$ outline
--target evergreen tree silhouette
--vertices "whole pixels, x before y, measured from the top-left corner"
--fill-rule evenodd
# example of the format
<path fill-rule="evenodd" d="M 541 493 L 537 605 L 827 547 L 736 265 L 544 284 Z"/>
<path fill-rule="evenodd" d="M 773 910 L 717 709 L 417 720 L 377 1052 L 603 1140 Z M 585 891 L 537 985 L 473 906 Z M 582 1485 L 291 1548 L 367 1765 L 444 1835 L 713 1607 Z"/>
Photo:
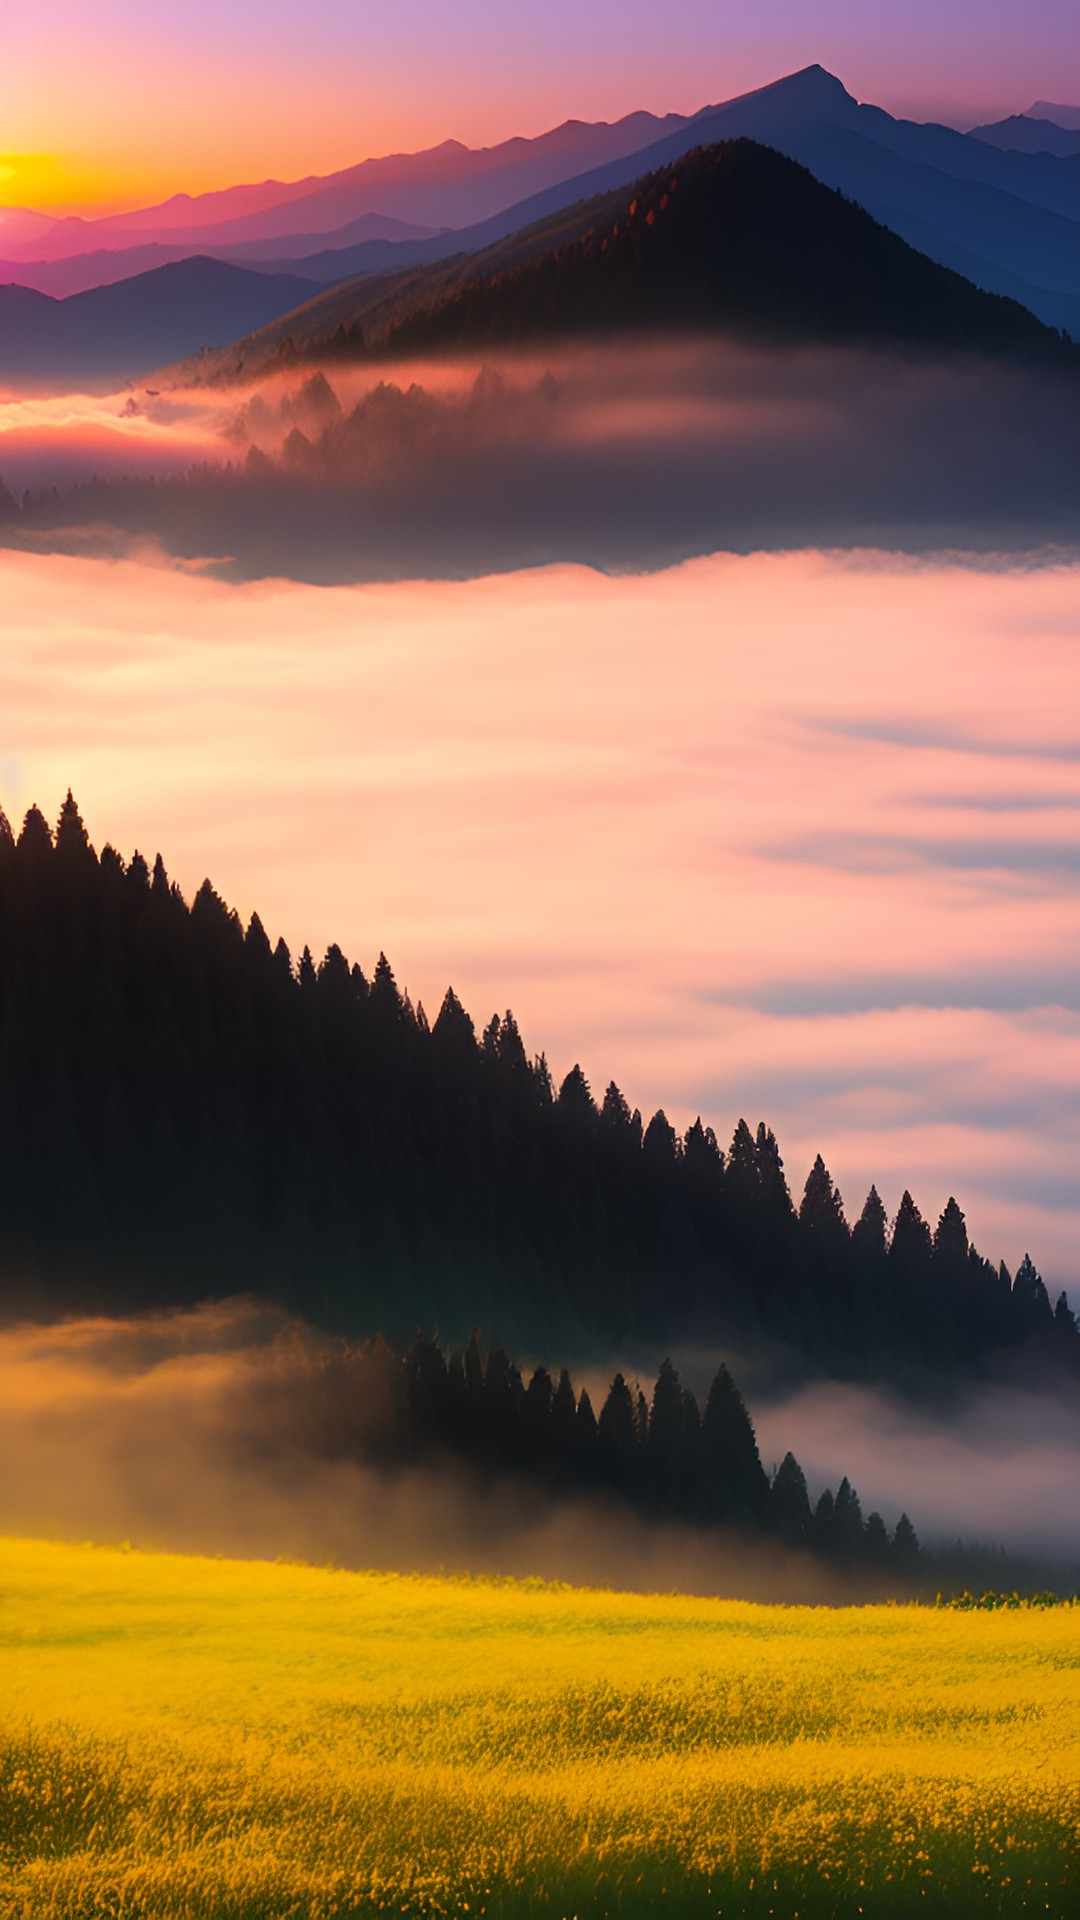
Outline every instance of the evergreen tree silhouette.
<path fill-rule="evenodd" d="M 872 1185 L 859 1218 L 852 1230 L 851 1236 L 853 1249 L 864 1272 L 883 1262 L 886 1256 L 888 1235 L 886 1211 L 875 1186 Z"/>
<path fill-rule="evenodd" d="M 661 1365 L 653 1390 L 649 1419 L 646 1452 L 648 1489 L 658 1506 L 670 1508 L 675 1502 L 684 1466 L 684 1415 L 683 1394 L 678 1374 L 667 1357 Z"/>
<path fill-rule="evenodd" d="M 1052 1322 L 1052 1313 L 1046 1286 L 1026 1251 L 1015 1278 L 1012 1291 L 1013 1323 L 1020 1338 L 1026 1338 Z"/>
<path fill-rule="evenodd" d="M 802 1469 L 792 1453 L 787 1451 L 771 1483 L 769 1501 L 769 1517 L 771 1525 L 786 1540 L 793 1543 L 802 1543 L 809 1536 L 812 1514 L 805 1476 Z"/>
<path fill-rule="evenodd" d="M 864 1524 L 858 1496 L 845 1475 L 841 1482 L 835 1498 L 832 1519 L 832 1543 L 833 1551 L 837 1557 L 848 1563 L 856 1561 L 861 1555 L 864 1542 Z"/>
<path fill-rule="evenodd" d="M 721 1364 L 712 1382 L 702 1418 L 700 1444 L 702 1509 L 712 1519 L 739 1524 L 757 1524 L 764 1520 L 768 1511 L 768 1486 L 748 1412 L 726 1366 Z"/>
<path fill-rule="evenodd" d="M 637 1492 L 639 1481 L 639 1452 L 633 1398 L 623 1375 L 620 1371 L 614 1377 L 597 1421 L 597 1457 L 599 1472 L 609 1486 L 627 1495 Z"/>
<path fill-rule="evenodd" d="M 867 1563 L 873 1567 L 882 1569 L 887 1568 L 890 1562 L 890 1542 L 884 1520 L 878 1512 L 872 1511 L 866 1518 L 864 1551 Z"/>
<path fill-rule="evenodd" d="M 897 1572 L 908 1577 L 915 1569 L 919 1555 L 919 1542 L 914 1528 L 906 1513 L 902 1513 L 897 1524 L 892 1541 L 892 1563 Z"/>

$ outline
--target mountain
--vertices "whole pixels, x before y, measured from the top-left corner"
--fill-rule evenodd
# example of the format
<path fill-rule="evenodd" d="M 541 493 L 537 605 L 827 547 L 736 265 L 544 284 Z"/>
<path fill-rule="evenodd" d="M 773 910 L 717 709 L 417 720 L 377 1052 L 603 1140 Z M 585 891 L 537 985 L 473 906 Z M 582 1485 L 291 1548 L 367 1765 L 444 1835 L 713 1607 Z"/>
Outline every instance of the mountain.
<path fill-rule="evenodd" d="M 0 214 L 7 263 L 42 262 L 151 243 L 241 260 L 235 249 L 254 246 L 261 264 L 275 258 L 325 284 L 361 271 L 384 271 L 483 247 L 566 206 L 611 190 L 671 162 L 696 145 L 744 136 L 775 147 L 863 206 L 910 243 L 989 290 L 1019 299 L 1048 324 L 1080 334 L 1080 157 L 1075 152 L 1019 151 L 942 126 L 898 120 L 876 107 L 856 102 L 835 76 L 814 65 L 729 102 L 703 108 L 690 118 L 634 113 L 611 125 L 570 121 L 535 140 L 515 139 L 478 151 L 451 140 L 422 153 L 369 160 L 322 179 L 229 189 L 99 221 L 51 221 L 42 240 L 41 216 Z M 345 230 L 359 218 L 375 213 L 420 227 L 457 230 L 425 241 L 384 239 L 377 248 Z M 1037 105 L 1026 118 L 1041 117 L 1067 126 L 1070 110 Z M 39 223 L 20 238 L 19 219 Z"/>
<path fill-rule="evenodd" d="M 471 149 L 452 139 L 423 152 L 370 159 L 327 176 L 285 184 L 269 180 L 258 187 L 237 187 L 196 196 L 178 195 L 158 206 L 95 220 L 74 218 L 52 221 L 44 234 L 35 229 L 29 243 L 42 261 L 98 249 L 127 247 L 153 240 L 217 251 L 250 241 L 305 234 L 320 236 L 371 213 L 427 227 L 470 224 L 517 200 L 593 165 L 631 153 L 685 124 L 682 116 L 635 112 L 614 123 L 570 121 L 532 140 L 516 137 L 487 149 Z M 26 249 L 7 243 L 3 251 L 16 260 Z M 7 215 L 0 210 L 0 233 L 6 233 Z"/>
<path fill-rule="evenodd" d="M 111 285 L 160 266 L 195 257 L 198 253 L 264 273 L 294 273 L 321 286 L 342 275 L 306 269 L 303 254 L 315 252 L 316 260 L 329 248 L 355 247 L 365 260 L 369 254 L 381 267 L 397 259 L 396 249 L 434 238 L 444 230 L 399 221 L 377 214 L 366 214 L 335 232 L 313 235 L 290 233 L 269 241 L 238 243 L 229 247 L 197 248 L 186 242 L 171 243 L 158 240 L 113 250 L 103 248 L 55 260 L 19 261 L 0 258 L 0 284 L 15 283 L 61 298 L 99 286 Z"/>
<path fill-rule="evenodd" d="M 649 328 L 729 329 L 772 338 L 833 341 L 874 338 L 997 351 L 1024 350 L 1057 358 L 1069 351 L 1022 306 L 988 294 L 921 255 L 793 162 L 746 139 L 697 150 L 657 173 L 538 224 L 474 256 L 392 275 L 362 277 L 330 289 L 208 363 L 203 377 L 226 380 L 253 375 L 290 358 L 420 354 L 447 349 L 510 346 L 532 338 Z"/>
<path fill-rule="evenodd" d="M 1048 120 L 1059 127 L 1075 131 L 1080 129 L 1080 106 L 1057 104 L 1043 100 L 1034 103 L 1027 113 L 1027 118 Z"/>
<path fill-rule="evenodd" d="M 628 183 L 632 177 L 671 164 L 692 146 L 738 137 L 752 138 L 800 162 L 824 183 L 858 202 L 881 222 L 942 265 L 953 266 L 985 290 L 1020 298 L 1047 324 L 1080 333 L 1080 160 L 1044 154 L 1007 153 L 946 127 L 895 120 L 879 108 L 859 105 L 834 76 L 815 66 L 697 116 L 683 128 L 625 161 L 606 164 L 519 203 L 470 233 L 457 235 L 457 244 L 475 248 L 569 205 Z"/>
<path fill-rule="evenodd" d="M 0 1306 L 5 1314 L 160 1307 L 251 1289 L 324 1326 L 407 1339 L 420 1327 L 460 1339 L 481 1323 L 529 1351 L 670 1337 L 680 1327 L 782 1341 L 804 1364 L 839 1359 L 856 1372 L 928 1366 L 956 1374 L 989 1354 L 1027 1347 L 1033 1363 L 1077 1365 L 1080 1337 L 1064 1298 L 1056 1313 L 1030 1260 L 1014 1279 L 973 1252 L 959 1207 L 950 1200 L 934 1236 L 906 1194 L 890 1236 L 875 1192 L 852 1233 L 820 1158 L 796 1209 L 773 1133 L 738 1122 L 727 1153 L 699 1121 L 679 1137 L 660 1111 L 645 1125 L 612 1083 L 598 1106 L 578 1067 L 556 1089 L 543 1057 L 529 1059 L 511 1013 L 490 1019 L 481 1036 L 451 991 L 433 1023 L 400 992 L 382 955 L 369 977 L 333 946 L 317 968 L 306 948 L 297 966 L 254 917 L 245 930 L 206 881 L 190 906 L 169 882 L 163 862 L 94 852 L 70 794 L 54 834 L 32 807 L 16 842 L 0 814 Z"/>
<path fill-rule="evenodd" d="M 290 263 L 290 269 L 331 282 L 357 272 L 381 272 L 482 249 L 577 203 L 629 184 L 637 176 L 672 164 L 695 145 L 747 136 L 804 164 L 821 181 L 867 209 L 880 222 L 941 265 L 949 266 L 984 290 L 1018 300 L 1050 326 L 1063 328 L 1080 339 L 1080 156 L 1005 151 L 949 128 L 895 120 L 879 108 L 858 104 L 834 76 L 816 66 L 720 106 L 706 109 L 650 147 L 565 179 L 464 229 L 377 252 L 334 248 Z"/>
<path fill-rule="evenodd" d="M 1058 125 L 1051 120 L 1034 118 L 1024 115 L 1014 115 L 998 122 L 971 128 L 967 137 L 981 140 L 1004 151 L 1048 154 L 1064 157 L 1080 155 L 1080 129 L 1072 130 Z"/>
<path fill-rule="evenodd" d="M 63 381 L 93 385 L 119 384 L 141 376 L 170 359 L 221 347 L 240 331 L 251 331 L 309 296 L 310 284 L 291 276 L 262 274 L 206 258 L 193 258 L 60 300 L 20 286 L 0 286 L 0 387 Z"/>

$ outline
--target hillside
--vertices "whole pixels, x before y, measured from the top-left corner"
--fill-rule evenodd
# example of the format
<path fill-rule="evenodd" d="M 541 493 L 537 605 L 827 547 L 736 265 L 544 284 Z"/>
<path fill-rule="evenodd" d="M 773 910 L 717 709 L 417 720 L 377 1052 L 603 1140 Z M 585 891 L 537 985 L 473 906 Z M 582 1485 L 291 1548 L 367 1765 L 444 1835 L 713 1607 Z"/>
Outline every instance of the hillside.
<path fill-rule="evenodd" d="M 317 968 L 305 949 L 297 967 L 254 918 L 246 932 L 206 882 L 189 908 L 158 863 L 93 852 L 70 796 L 54 837 L 32 808 L 17 839 L 0 830 L 0 1272 L 6 1314 L 74 1308 L 108 1311 L 176 1304 L 250 1288 L 325 1326 L 406 1339 L 419 1326 L 458 1339 L 479 1323 L 534 1354 L 565 1343 L 592 1350 L 634 1337 L 665 1340 L 678 1327 L 783 1343 L 800 1366 L 839 1365 L 856 1372 L 958 1371 L 1001 1349 L 1030 1348 L 1034 1364 L 1076 1365 L 1079 1336 L 1063 1297 L 1056 1314 L 1030 1261 L 1014 1279 L 975 1253 L 954 1200 L 932 1232 L 907 1194 L 891 1228 L 873 1190 L 853 1230 L 820 1158 L 796 1208 L 772 1131 L 739 1121 L 726 1154 L 700 1120 L 679 1136 L 661 1111 L 645 1124 L 612 1083 L 598 1104 L 577 1067 L 556 1087 L 543 1057 L 529 1059 L 511 1013 L 489 1020 L 481 1038 L 451 991 L 433 1023 L 401 994 L 383 956 L 369 978 L 333 946 Z"/>
<path fill-rule="evenodd" d="M 860 209 L 820 185 L 804 168 L 753 142 L 740 140 L 699 150 L 623 189 L 556 215 L 472 257 L 388 276 L 369 276 L 332 289 L 211 361 L 203 377 L 245 379 L 300 356 L 316 360 L 340 354 L 387 357 L 524 342 L 539 338 L 674 327 L 730 330 L 783 340 L 842 341 L 876 339 L 1063 359 L 1070 351 L 1019 304 L 986 294 L 906 245 Z"/>

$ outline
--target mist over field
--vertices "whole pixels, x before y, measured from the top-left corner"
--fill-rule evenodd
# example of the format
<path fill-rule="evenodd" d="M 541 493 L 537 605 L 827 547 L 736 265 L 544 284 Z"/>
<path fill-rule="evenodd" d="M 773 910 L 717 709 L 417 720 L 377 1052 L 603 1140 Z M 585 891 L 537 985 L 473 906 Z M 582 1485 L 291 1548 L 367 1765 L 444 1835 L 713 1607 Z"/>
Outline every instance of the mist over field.
<path fill-rule="evenodd" d="M 144 389 L 99 401 L 75 395 L 0 402 L 0 476 L 12 497 L 0 503 L 0 542 L 28 549 L 114 556 L 148 550 L 237 579 L 277 576 L 332 582 L 470 576 L 565 560 L 617 572 L 656 569 L 707 551 L 869 545 L 916 553 L 949 549 L 1005 553 L 1076 541 L 1080 470 L 1071 425 L 1074 379 L 971 357 L 813 348 L 765 351 L 718 340 L 547 349 L 540 353 L 378 367 L 304 364 L 249 389 Z"/>
<path fill-rule="evenodd" d="M 816 1601 L 842 1597 L 842 1578 L 771 1542 L 647 1521 L 600 1495 L 556 1499 L 529 1481 L 484 1477 L 445 1457 L 410 1466 L 379 1456 L 392 1413 L 362 1352 L 338 1345 L 272 1308 L 243 1298 L 187 1313 L 6 1328 L 0 1338 L 0 1530 L 242 1556 L 288 1556 L 347 1565 L 511 1573 L 646 1590 L 679 1590 Z M 892 1527 L 902 1509 L 913 1515 L 923 1541 L 994 1543 L 1072 1565 L 1080 1521 L 1080 1413 L 1066 1401 L 972 1390 L 950 1411 L 825 1382 L 751 1406 L 766 1466 L 792 1446 L 806 1465 L 812 1498 L 849 1472 L 868 1511 L 877 1507 Z M 688 1354 L 686 1378 L 705 1361 Z"/>

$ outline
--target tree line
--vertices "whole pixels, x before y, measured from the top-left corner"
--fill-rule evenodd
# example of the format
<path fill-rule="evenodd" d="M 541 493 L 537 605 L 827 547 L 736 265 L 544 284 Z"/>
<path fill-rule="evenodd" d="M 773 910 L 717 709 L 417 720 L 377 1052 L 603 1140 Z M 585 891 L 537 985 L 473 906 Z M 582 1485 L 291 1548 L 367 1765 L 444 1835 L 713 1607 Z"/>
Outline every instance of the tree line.
<path fill-rule="evenodd" d="M 451 989 L 433 1021 L 401 991 L 383 954 L 369 976 L 333 945 L 320 962 L 271 942 L 256 915 L 245 928 L 207 881 L 187 903 L 161 861 L 94 851 L 70 793 L 54 833 L 34 806 L 16 836 L 0 814 L 0 1282 L 6 1307 L 124 1309 L 173 1305 L 250 1289 L 324 1327 L 405 1341 L 420 1327 L 460 1341 L 475 1324 L 497 1329 L 519 1351 L 593 1351 L 629 1337 L 664 1342 L 674 1328 L 728 1338 L 770 1337 L 813 1363 L 869 1375 L 924 1366 L 951 1373 L 1021 1347 L 1038 1364 L 1080 1366 L 1080 1335 L 1064 1294 L 1054 1308 L 1030 1258 L 1014 1276 L 975 1251 L 954 1198 L 933 1228 L 906 1192 L 892 1223 L 873 1187 L 853 1226 L 820 1156 L 795 1202 L 772 1129 L 739 1121 L 726 1151 L 700 1118 L 680 1134 L 660 1110 L 646 1122 L 612 1081 L 598 1099 L 577 1065 L 557 1085 L 544 1056 L 529 1056 L 511 1012 L 494 1016 L 480 1033 Z"/>
<path fill-rule="evenodd" d="M 331 1452 L 388 1463 L 428 1464 L 450 1458 L 487 1477 L 527 1476 L 555 1496 L 610 1496 L 645 1518 L 774 1539 L 850 1570 L 879 1571 L 909 1582 L 924 1570 L 915 1528 L 903 1513 L 891 1534 L 876 1511 L 864 1518 L 858 1494 L 847 1478 L 812 1504 L 803 1470 L 791 1452 L 769 1473 L 762 1463 L 751 1417 L 726 1364 L 719 1365 L 703 1405 L 682 1383 L 670 1358 L 663 1361 L 650 1394 L 619 1370 L 595 1408 L 587 1388 L 576 1389 L 568 1370 L 536 1366 L 526 1379 L 498 1340 L 486 1350 L 476 1331 L 466 1345 L 446 1352 L 438 1340 L 418 1335 L 399 1353 L 380 1339 L 356 1354 L 371 1418 L 341 1419 L 355 1389 L 347 1353 L 338 1387 L 326 1390 Z"/>

